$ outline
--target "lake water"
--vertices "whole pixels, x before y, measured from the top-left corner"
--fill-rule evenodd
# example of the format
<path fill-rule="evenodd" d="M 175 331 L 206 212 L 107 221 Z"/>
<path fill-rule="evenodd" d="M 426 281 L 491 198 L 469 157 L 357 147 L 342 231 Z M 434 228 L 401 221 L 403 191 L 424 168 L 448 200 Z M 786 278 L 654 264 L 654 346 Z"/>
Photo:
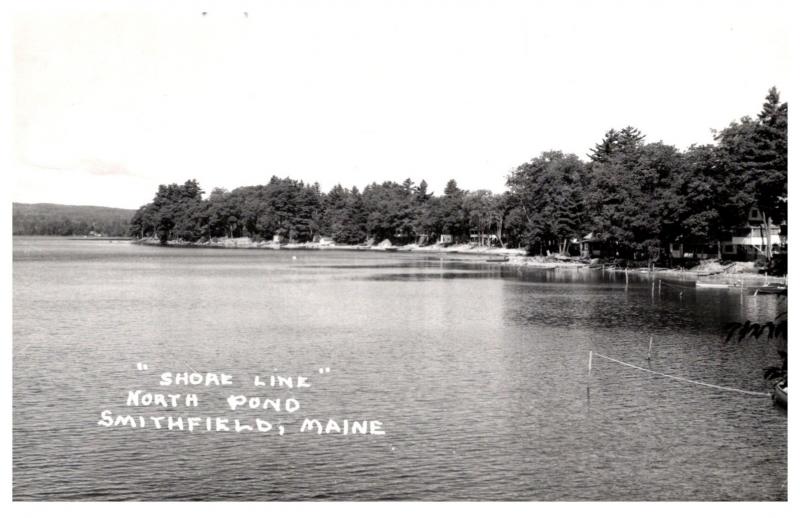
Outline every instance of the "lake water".
<path fill-rule="evenodd" d="M 765 393 L 762 369 L 778 362 L 775 344 L 764 340 L 725 344 L 721 327 L 729 321 L 773 319 L 786 299 L 670 285 L 654 290 L 650 282 L 593 270 L 538 271 L 487 263 L 480 257 L 408 253 L 177 249 L 51 238 L 14 238 L 13 255 L 13 495 L 16 500 L 698 500 L 785 500 L 787 496 L 787 415 L 768 399 L 681 382 L 620 365 L 595 356 L 590 377 L 587 369 L 589 351 L 661 372 L 722 386 Z M 240 412 L 286 423 L 286 434 L 175 431 L 98 426 L 102 409 L 116 414 L 233 416 L 223 401 L 227 393 L 280 396 L 292 392 L 302 406 L 294 415 L 265 410 Z M 164 391 L 157 378 L 163 372 L 228 372 L 238 381 L 259 374 L 308 375 L 312 387 L 279 392 L 244 386 L 197 388 L 203 410 L 125 407 L 128 389 Z M 297 423 L 304 418 L 380 420 L 386 435 L 321 435 L 299 432 Z M 652 360 L 646 359 L 650 335 L 654 340 Z"/>

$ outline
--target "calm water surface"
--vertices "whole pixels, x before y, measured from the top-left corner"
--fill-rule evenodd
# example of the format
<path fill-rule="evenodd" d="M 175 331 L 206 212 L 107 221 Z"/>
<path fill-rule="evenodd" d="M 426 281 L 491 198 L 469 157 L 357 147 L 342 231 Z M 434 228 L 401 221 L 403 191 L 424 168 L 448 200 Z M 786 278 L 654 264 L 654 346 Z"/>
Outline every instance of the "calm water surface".
<path fill-rule="evenodd" d="M 532 271 L 485 263 L 481 258 L 398 253 L 172 249 L 63 239 L 15 238 L 13 254 L 13 493 L 16 500 L 212 499 L 259 500 L 786 500 L 787 416 L 767 399 L 673 381 L 595 357 L 591 377 L 586 375 L 589 350 L 645 367 L 649 337 L 655 337 L 650 369 L 717 385 L 766 392 L 761 369 L 778 361 L 774 344 L 761 341 L 723 344 L 721 328 L 729 320 L 770 320 L 786 303 L 773 296 L 747 297 L 734 292 L 663 286 L 660 294 L 645 280 L 625 285 L 624 276 L 594 271 Z M 128 389 L 157 390 L 160 371 L 230 372 L 237 380 L 256 374 L 307 374 L 313 386 L 295 394 L 302 410 L 280 419 L 295 424 L 304 417 L 381 420 L 387 433 L 382 436 L 311 435 L 288 431 L 285 436 L 98 427 L 101 410 L 148 415 L 198 415 L 198 411 L 125 408 Z M 223 389 L 197 389 L 207 415 L 226 415 Z M 136 362 L 147 363 L 148 371 L 137 371 Z"/>

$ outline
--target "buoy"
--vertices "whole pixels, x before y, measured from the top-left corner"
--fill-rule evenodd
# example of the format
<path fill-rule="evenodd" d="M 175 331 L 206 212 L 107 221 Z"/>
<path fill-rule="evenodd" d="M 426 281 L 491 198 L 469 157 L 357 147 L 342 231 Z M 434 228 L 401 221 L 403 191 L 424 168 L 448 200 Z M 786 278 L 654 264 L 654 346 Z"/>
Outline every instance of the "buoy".
<path fill-rule="evenodd" d="M 296 256 L 292 256 L 292 260 L 296 260 L 297 259 Z"/>

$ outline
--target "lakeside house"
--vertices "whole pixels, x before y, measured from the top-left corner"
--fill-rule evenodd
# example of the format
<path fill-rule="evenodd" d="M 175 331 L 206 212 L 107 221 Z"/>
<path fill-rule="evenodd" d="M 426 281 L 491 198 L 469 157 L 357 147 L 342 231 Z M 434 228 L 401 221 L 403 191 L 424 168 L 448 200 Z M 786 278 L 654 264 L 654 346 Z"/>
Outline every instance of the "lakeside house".
<path fill-rule="evenodd" d="M 594 233 L 590 232 L 581 239 L 579 243 L 580 247 L 580 257 L 585 259 L 602 258 L 612 256 L 614 255 L 606 243 L 602 240 L 596 237 Z"/>
<path fill-rule="evenodd" d="M 672 259 L 696 259 L 701 260 L 718 257 L 719 251 L 715 242 L 711 244 L 704 242 L 684 242 L 680 243 L 669 243 L 668 248 L 668 253 Z"/>
<path fill-rule="evenodd" d="M 785 253 L 787 246 L 787 238 L 785 230 L 781 225 L 767 223 L 763 213 L 755 207 L 749 211 L 747 221 L 734 231 L 725 239 L 720 242 L 694 241 L 688 241 L 669 243 L 667 251 L 670 257 L 677 260 L 688 259 L 702 260 L 720 257 L 723 259 L 741 261 L 753 261 L 761 257 L 766 257 L 768 246 L 773 254 Z M 580 256 L 585 259 L 614 257 L 614 251 L 602 240 L 597 238 L 594 233 L 589 233 L 580 240 Z"/>
<path fill-rule="evenodd" d="M 441 234 L 438 240 L 438 244 L 451 244 L 454 242 L 453 235 L 451 234 Z"/>
<path fill-rule="evenodd" d="M 763 213 L 755 207 L 749 211 L 747 222 L 734 232 L 729 239 L 721 242 L 723 258 L 727 258 L 739 260 L 753 260 L 761 256 L 765 256 L 769 246 L 773 253 L 780 253 L 786 249 L 787 243 L 787 235 L 781 230 L 781 226 L 768 222 Z"/>
<path fill-rule="evenodd" d="M 677 259 L 707 259 L 719 257 L 730 260 L 745 261 L 753 261 L 761 257 L 766 257 L 768 246 L 773 254 L 780 254 L 786 250 L 787 242 L 787 237 L 780 225 L 766 223 L 766 219 L 761 211 L 756 208 L 749 210 L 747 221 L 721 242 L 695 242 L 673 243 L 669 244 L 669 252 L 671 257 Z"/>
<path fill-rule="evenodd" d="M 498 237 L 494 234 L 490 234 L 480 233 L 474 230 L 470 231 L 470 237 L 469 242 L 473 245 L 489 247 L 493 246 L 499 243 Z"/>

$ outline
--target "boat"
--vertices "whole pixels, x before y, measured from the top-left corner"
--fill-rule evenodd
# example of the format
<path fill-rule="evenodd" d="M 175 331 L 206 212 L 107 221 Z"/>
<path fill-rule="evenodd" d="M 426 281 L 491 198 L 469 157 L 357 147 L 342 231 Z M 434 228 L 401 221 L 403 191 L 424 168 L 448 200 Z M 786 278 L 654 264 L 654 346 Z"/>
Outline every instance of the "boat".
<path fill-rule="evenodd" d="M 756 287 L 755 294 L 787 294 L 788 289 L 786 285 L 773 283 L 762 286 Z"/>
<path fill-rule="evenodd" d="M 742 289 L 743 287 L 741 283 L 737 282 L 731 282 L 733 283 L 725 282 L 716 282 L 700 281 L 696 281 L 695 286 L 698 288 L 726 289 L 730 288 L 733 289 Z"/>
<path fill-rule="evenodd" d="M 706 282 L 696 281 L 695 286 L 697 288 L 725 289 L 739 287 L 735 285 L 727 283 L 722 283 Z"/>
<path fill-rule="evenodd" d="M 388 246 L 383 248 L 383 250 L 387 252 L 396 252 L 398 251 L 398 247 L 394 246 Z"/>
<path fill-rule="evenodd" d="M 775 404 L 783 407 L 788 408 L 788 387 L 785 380 L 783 380 L 775 384 L 773 388 L 772 398 Z"/>
<path fill-rule="evenodd" d="M 501 258 L 491 258 L 486 260 L 486 262 L 493 263 L 502 263 L 509 262 L 509 258 L 507 257 L 503 257 Z"/>

